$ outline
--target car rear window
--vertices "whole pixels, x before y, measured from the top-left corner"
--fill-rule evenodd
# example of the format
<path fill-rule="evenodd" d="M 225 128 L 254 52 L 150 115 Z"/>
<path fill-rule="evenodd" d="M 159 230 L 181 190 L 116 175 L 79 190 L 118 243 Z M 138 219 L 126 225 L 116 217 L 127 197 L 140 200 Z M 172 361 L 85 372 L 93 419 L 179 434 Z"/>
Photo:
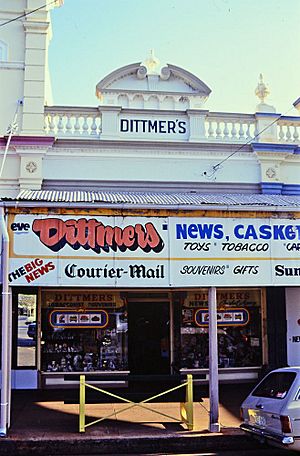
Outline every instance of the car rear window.
<path fill-rule="evenodd" d="M 287 394 L 296 376 L 296 372 L 275 372 L 268 375 L 255 389 L 252 394 L 253 396 L 271 398 L 279 399 L 283 399 Z"/>

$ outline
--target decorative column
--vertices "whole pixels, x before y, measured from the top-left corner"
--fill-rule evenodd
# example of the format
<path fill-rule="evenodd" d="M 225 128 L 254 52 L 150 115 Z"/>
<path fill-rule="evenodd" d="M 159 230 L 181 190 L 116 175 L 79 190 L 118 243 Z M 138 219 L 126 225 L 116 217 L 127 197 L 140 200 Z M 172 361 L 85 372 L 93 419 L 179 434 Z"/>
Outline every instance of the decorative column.
<path fill-rule="evenodd" d="M 261 189 L 263 194 L 282 194 L 283 192 L 284 183 L 282 174 L 282 166 L 286 159 L 288 157 L 294 154 L 296 146 L 290 145 L 270 144 L 253 143 L 252 148 L 256 155 L 260 165 L 261 177 Z"/>
<path fill-rule="evenodd" d="M 265 103 L 265 98 L 270 94 L 269 90 L 263 81 L 263 76 L 264 75 L 260 74 L 260 79 L 255 91 L 256 96 L 260 99 L 260 103 L 257 106 L 257 110 L 255 114 L 257 122 L 256 130 L 258 135 L 256 141 L 263 143 L 271 143 L 278 142 L 277 128 L 277 124 L 276 120 L 280 118 L 280 114 L 277 114 L 274 106 L 269 105 Z"/>
<path fill-rule="evenodd" d="M 120 132 L 119 121 L 119 115 L 122 108 L 118 106 L 100 106 L 99 109 L 102 115 L 102 131 L 100 135 L 101 139 L 111 140 L 115 140 L 120 137 L 119 132 Z"/>
<path fill-rule="evenodd" d="M 48 10 L 56 6 L 62 6 L 63 0 L 59 0 L 54 4 L 48 5 L 24 18 L 23 23 L 25 35 L 24 66 L 25 66 L 24 77 L 23 102 L 23 119 L 20 134 L 25 135 L 44 135 L 44 108 L 47 88 L 48 66 L 48 47 L 51 36 L 51 26 L 49 12 Z M 26 12 L 31 11 L 41 6 L 40 0 L 27 0 L 27 7 Z"/>
<path fill-rule="evenodd" d="M 26 189 L 37 190 L 41 189 L 44 177 L 43 168 L 43 159 L 54 142 L 54 138 L 48 137 L 41 138 L 29 137 L 14 137 L 14 144 L 16 153 L 20 158 L 19 185 L 21 190 Z"/>
<path fill-rule="evenodd" d="M 189 142 L 201 142 L 205 140 L 206 139 L 205 126 L 205 121 L 208 111 L 209 110 L 197 110 L 188 109 L 186 112 L 188 116 L 189 120 L 190 130 Z"/>
<path fill-rule="evenodd" d="M 24 23 L 26 48 L 25 53 L 24 91 L 23 102 L 23 118 L 21 134 L 25 135 L 39 135 L 44 134 L 44 114 L 45 92 L 45 66 L 46 46 L 49 23 L 45 22 L 32 22 Z"/>

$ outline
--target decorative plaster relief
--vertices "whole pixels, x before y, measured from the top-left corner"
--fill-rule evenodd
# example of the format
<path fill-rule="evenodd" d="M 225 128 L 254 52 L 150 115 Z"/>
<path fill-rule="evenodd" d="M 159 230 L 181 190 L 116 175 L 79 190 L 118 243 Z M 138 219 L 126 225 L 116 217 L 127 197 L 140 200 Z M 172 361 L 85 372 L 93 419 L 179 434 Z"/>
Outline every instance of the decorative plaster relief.
<path fill-rule="evenodd" d="M 267 169 L 266 172 L 266 176 L 271 179 L 275 177 L 276 177 L 276 170 L 273 168 L 271 167 Z"/>
<path fill-rule="evenodd" d="M 25 169 L 30 173 L 32 173 L 36 172 L 37 168 L 37 163 L 33 161 L 31 161 L 26 164 Z"/>

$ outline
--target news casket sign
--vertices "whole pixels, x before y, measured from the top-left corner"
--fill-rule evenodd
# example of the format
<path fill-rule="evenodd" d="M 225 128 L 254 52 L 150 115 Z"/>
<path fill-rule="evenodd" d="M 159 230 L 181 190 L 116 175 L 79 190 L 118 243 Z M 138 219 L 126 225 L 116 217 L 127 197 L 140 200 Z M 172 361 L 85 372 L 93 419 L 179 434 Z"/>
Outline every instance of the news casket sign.
<path fill-rule="evenodd" d="M 298 285 L 300 274 L 300 225 L 297 219 L 246 218 L 130 217 L 66 215 L 62 216 L 50 215 L 18 214 L 11 215 L 9 224 L 10 246 L 9 281 L 11 285 L 109 287 L 166 287 L 243 286 Z"/>

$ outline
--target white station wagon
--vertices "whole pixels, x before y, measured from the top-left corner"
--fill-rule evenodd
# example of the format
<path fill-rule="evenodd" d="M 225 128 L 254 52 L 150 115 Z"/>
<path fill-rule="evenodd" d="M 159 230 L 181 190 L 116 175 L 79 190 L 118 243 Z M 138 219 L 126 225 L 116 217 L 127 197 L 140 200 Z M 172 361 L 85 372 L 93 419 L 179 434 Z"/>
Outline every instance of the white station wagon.
<path fill-rule="evenodd" d="M 244 431 L 259 438 L 263 442 L 267 442 L 273 445 L 287 448 L 291 450 L 300 451 L 300 366 L 276 369 L 265 376 L 262 381 L 258 384 L 241 405 L 241 414 L 243 422 L 239 427 Z"/>

